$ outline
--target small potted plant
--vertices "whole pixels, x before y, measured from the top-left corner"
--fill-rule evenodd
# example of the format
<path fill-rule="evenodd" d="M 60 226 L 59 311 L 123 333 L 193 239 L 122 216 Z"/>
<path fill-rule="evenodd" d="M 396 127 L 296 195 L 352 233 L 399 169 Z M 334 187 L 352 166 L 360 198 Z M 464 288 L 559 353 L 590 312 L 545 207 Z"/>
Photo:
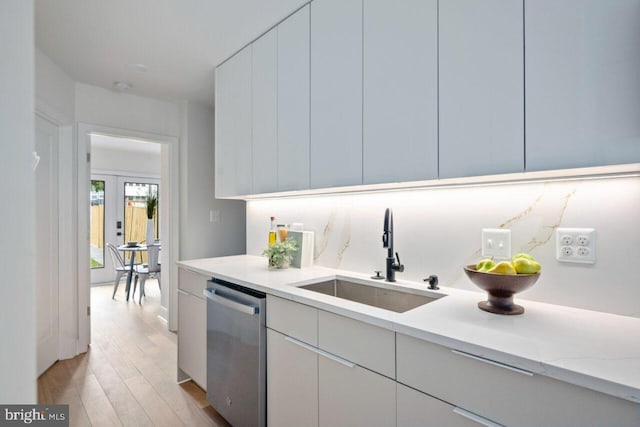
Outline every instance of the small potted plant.
<path fill-rule="evenodd" d="M 158 198 L 157 193 L 153 192 L 153 193 L 150 192 L 146 199 L 146 212 L 148 220 L 147 219 L 146 239 L 147 245 L 153 244 L 155 240 L 155 224 L 154 219 L 158 203 Z"/>
<path fill-rule="evenodd" d="M 288 268 L 293 257 L 294 252 L 297 250 L 297 245 L 295 241 L 288 239 L 284 241 L 275 243 L 263 251 L 263 255 L 267 255 L 269 269 L 284 269 Z"/>

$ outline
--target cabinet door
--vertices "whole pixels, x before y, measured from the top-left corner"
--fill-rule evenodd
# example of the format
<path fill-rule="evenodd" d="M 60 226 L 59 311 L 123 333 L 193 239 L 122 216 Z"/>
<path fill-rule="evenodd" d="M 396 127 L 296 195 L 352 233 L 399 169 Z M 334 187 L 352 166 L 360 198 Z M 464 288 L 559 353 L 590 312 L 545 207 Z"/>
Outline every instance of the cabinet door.
<path fill-rule="evenodd" d="M 251 45 L 252 53 L 252 150 L 253 173 L 252 180 L 253 184 L 252 193 L 257 194 L 277 191 L 278 166 L 277 97 L 277 73 L 278 69 L 277 58 L 277 31 L 273 29 L 257 40 Z"/>
<path fill-rule="evenodd" d="M 640 38 L 640 0 L 603 1 L 599 0 L 538 0 L 525 2 L 526 80 L 526 170 L 540 170 L 640 162 L 640 50 L 637 45 Z"/>
<path fill-rule="evenodd" d="M 390 379 L 354 364 L 347 365 L 329 358 L 321 354 L 318 361 L 319 393 L 319 425 L 329 427 L 387 427 L 396 425 L 396 383 Z"/>
<path fill-rule="evenodd" d="M 284 191 L 309 189 L 309 131 L 310 119 L 309 115 L 310 107 L 310 31 L 310 23 L 309 6 L 307 5 L 283 22 L 277 27 L 278 37 L 277 55 L 278 81 L 277 121 L 278 143 L 278 191 Z"/>
<path fill-rule="evenodd" d="M 202 299 L 183 291 L 179 290 L 178 293 L 178 367 L 187 374 L 202 388 L 206 390 L 206 300 Z"/>
<path fill-rule="evenodd" d="M 439 3 L 439 91 L 440 139 L 439 169 L 441 178 L 520 172 L 524 171 L 524 92 L 523 39 L 523 2 L 519 0 L 448 0 Z"/>
<path fill-rule="evenodd" d="M 249 45 L 216 69 L 215 137 L 215 177 L 216 197 L 220 198 L 246 194 L 250 194 L 252 190 L 252 143 L 251 96 L 251 48 Z"/>
<path fill-rule="evenodd" d="M 401 2 L 391 2 L 387 0 L 364 0 L 364 27 L 363 126 L 363 182 L 367 184 L 423 180 L 437 178 L 438 156 L 437 89 L 437 0 L 409 0 Z"/>
<path fill-rule="evenodd" d="M 401 384 L 397 384 L 397 427 L 412 427 L 423 426 L 446 427 L 477 427 L 480 425 L 455 411 L 455 407 L 425 394 L 407 387 Z"/>
<path fill-rule="evenodd" d="M 306 348 L 298 341 L 289 339 L 284 335 L 267 328 L 267 421 L 268 426 L 289 427 L 297 427 L 318 426 L 318 354 Z"/>
<path fill-rule="evenodd" d="M 310 184 L 311 188 L 321 188 L 362 184 L 362 0 L 316 0 L 311 3 L 311 143 Z"/>

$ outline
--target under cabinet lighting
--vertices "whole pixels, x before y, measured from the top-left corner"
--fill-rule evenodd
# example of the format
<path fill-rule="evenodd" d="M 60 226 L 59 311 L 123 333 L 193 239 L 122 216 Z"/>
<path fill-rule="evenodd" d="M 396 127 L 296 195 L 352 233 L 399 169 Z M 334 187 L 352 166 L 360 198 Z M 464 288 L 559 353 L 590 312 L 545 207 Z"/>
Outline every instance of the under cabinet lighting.
<path fill-rule="evenodd" d="M 252 200 L 263 200 L 289 198 L 297 198 L 316 197 L 336 195 L 349 195 L 421 190 L 451 188 L 467 188 L 493 186 L 501 186 L 523 184 L 531 184 L 545 182 L 559 182 L 636 177 L 640 176 L 640 164 L 621 165 L 585 168 L 531 172 L 444 179 L 437 179 L 425 181 L 405 182 L 384 184 L 362 185 L 317 189 L 229 197 L 229 199 Z"/>

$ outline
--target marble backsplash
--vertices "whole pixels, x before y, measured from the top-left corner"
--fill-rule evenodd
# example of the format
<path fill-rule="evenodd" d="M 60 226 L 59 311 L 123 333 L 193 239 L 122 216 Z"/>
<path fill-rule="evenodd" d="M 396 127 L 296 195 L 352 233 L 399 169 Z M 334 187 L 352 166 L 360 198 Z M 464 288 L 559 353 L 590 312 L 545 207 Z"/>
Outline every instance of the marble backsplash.
<path fill-rule="evenodd" d="M 512 233 L 512 252 L 529 252 L 543 265 L 543 274 L 535 286 L 517 297 L 557 304 L 640 317 L 640 177 L 622 177 L 536 183 L 521 183 L 397 191 L 377 193 L 255 200 L 247 201 L 247 254 L 259 255 L 266 246 L 270 215 L 276 216 L 276 223 L 303 222 L 306 230 L 315 231 L 315 264 L 366 273 L 384 269 L 386 253 L 381 240 L 384 212 L 387 207 L 393 208 L 395 227 L 395 248 L 405 266 L 405 272 L 396 274 L 399 280 L 419 281 L 432 274 L 438 274 L 441 285 L 479 291 L 463 273 L 461 266 L 477 262 L 481 257 L 481 228 L 509 228 Z M 555 260 L 555 228 L 560 227 L 591 227 L 596 229 L 596 263 L 592 265 L 562 263 Z"/>

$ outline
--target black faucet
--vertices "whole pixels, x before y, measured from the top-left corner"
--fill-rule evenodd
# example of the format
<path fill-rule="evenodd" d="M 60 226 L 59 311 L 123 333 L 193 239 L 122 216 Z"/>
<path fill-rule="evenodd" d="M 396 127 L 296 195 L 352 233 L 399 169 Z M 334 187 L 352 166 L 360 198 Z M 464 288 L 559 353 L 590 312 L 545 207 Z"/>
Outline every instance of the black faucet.
<path fill-rule="evenodd" d="M 395 271 L 404 272 L 404 266 L 400 262 L 399 256 L 397 252 L 395 254 L 395 258 L 394 260 L 393 229 L 393 216 L 391 208 L 386 208 L 385 215 L 382 239 L 383 243 L 383 248 L 388 248 L 388 253 L 386 259 L 386 281 L 391 282 L 395 282 Z M 397 258 L 397 264 L 395 261 Z"/>

